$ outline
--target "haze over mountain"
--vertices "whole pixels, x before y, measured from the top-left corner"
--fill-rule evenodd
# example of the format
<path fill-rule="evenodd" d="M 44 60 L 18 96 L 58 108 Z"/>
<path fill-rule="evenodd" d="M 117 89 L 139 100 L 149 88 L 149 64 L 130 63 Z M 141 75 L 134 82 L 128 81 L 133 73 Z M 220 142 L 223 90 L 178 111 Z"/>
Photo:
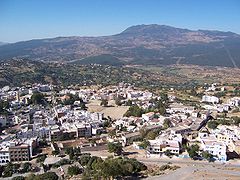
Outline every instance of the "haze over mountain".
<path fill-rule="evenodd" d="M 195 31 L 186 29 L 177 28 L 169 26 L 152 24 L 153 25 L 139 25 L 130 27 L 119 34 L 110 36 L 92 37 L 80 37 L 76 36 L 68 37 L 61 37 L 46 39 L 39 39 L 14 43 L 0 46 L 0 59 L 3 60 L 9 59 L 15 57 L 23 57 L 34 60 L 53 61 L 62 61 L 80 63 L 84 64 L 91 63 L 108 64 L 121 65 L 125 64 L 142 65 L 148 64 L 149 65 L 189 64 L 216 66 L 240 67 L 240 35 L 231 32 L 227 32 L 203 30 L 199 30 Z"/>
<path fill-rule="evenodd" d="M 1 42 L 0 41 L 0 46 L 8 44 L 9 43 Z"/>

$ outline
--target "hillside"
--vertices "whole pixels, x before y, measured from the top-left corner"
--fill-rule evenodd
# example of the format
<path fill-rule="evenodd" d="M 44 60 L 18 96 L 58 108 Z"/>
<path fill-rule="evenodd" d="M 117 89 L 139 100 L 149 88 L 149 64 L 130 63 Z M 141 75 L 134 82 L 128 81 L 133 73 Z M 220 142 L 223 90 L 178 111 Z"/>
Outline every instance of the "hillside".
<path fill-rule="evenodd" d="M 150 89 L 155 88 L 159 90 L 163 87 L 187 88 L 206 83 L 240 84 L 240 71 L 235 68 L 227 68 L 186 65 L 149 66 L 136 66 L 138 67 L 124 66 L 123 67 L 104 65 L 86 65 L 67 63 L 41 62 L 37 61 L 30 61 L 26 59 L 22 60 L 18 58 L 13 60 L 7 61 L 0 63 L 0 88 L 7 85 L 14 86 L 18 86 L 27 85 L 35 83 L 48 83 L 60 86 L 79 85 L 83 86 L 98 85 L 116 85 L 117 83 L 124 82 L 137 85 L 136 86 Z"/>
<path fill-rule="evenodd" d="M 61 37 L 46 39 L 38 39 L 14 43 L 0 46 L 0 59 L 3 60 L 10 59 L 14 57 L 20 57 L 29 58 L 35 60 L 50 61 L 73 62 L 86 64 L 96 62 L 115 64 L 111 61 L 117 61 L 116 64 L 119 65 L 125 64 L 132 65 L 160 65 L 183 64 L 205 65 L 212 66 L 217 66 L 240 67 L 240 35 L 230 32 L 199 30 L 195 31 L 191 30 L 172 27 L 164 25 L 139 25 L 130 27 L 123 31 L 122 33 L 110 36 L 92 37 Z M 103 56 L 107 58 L 107 60 L 103 60 Z"/>

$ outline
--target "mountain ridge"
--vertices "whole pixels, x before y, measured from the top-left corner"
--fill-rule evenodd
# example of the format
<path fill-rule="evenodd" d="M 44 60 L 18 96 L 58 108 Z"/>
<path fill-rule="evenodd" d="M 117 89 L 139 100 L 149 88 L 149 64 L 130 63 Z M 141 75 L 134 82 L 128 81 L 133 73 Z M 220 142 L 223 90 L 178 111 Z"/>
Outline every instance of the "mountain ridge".
<path fill-rule="evenodd" d="M 0 46 L 8 44 L 8 43 L 5 42 L 1 42 L 0 40 Z"/>
<path fill-rule="evenodd" d="M 183 64 L 191 64 L 202 65 L 219 66 L 240 67 L 240 54 L 238 50 L 240 47 L 240 35 L 232 32 L 226 32 L 214 30 L 192 30 L 163 25 L 152 24 L 148 25 L 139 25 L 131 26 L 118 34 L 107 36 L 92 37 L 90 36 L 86 37 L 76 36 L 60 37 L 41 39 L 37 39 L 26 41 L 22 41 L 0 46 L 0 60 L 10 59 L 14 57 L 27 58 L 35 60 L 52 61 L 62 61 L 66 62 L 74 60 L 79 60 L 78 63 L 87 58 L 92 57 L 96 57 L 107 54 L 123 62 L 123 64 L 148 64 L 152 65 Z"/>

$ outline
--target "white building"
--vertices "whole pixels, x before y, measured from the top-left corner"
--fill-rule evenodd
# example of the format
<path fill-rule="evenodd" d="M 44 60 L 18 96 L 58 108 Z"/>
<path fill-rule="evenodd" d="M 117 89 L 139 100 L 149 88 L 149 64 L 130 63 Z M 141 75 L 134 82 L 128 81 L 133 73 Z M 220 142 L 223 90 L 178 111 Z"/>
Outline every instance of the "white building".
<path fill-rule="evenodd" d="M 95 112 L 96 113 L 91 113 L 90 116 L 92 120 L 97 121 L 102 121 L 103 119 L 103 115 L 104 117 L 103 113 Z"/>
<path fill-rule="evenodd" d="M 0 143 L 0 165 L 4 165 L 8 163 L 9 161 L 10 163 L 10 155 L 8 146 L 6 144 L 2 143 L 1 145 Z"/>
<path fill-rule="evenodd" d="M 201 150 L 206 151 L 213 155 L 217 157 L 219 161 L 225 161 L 227 160 L 227 156 L 226 152 L 227 148 L 225 144 L 222 142 L 218 142 L 216 136 L 212 134 L 208 135 L 209 134 L 202 134 L 198 136 L 198 137 L 201 143 L 200 145 L 200 149 L 203 149 Z"/>
<path fill-rule="evenodd" d="M 148 112 L 150 113 L 142 114 L 142 118 L 146 121 L 150 121 L 151 120 L 154 118 L 154 114 L 156 113 L 153 112 Z"/>
<path fill-rule="evenodd" d="M 205 95 L 203 96 L 202 97 L 202 102 L 216 103 L 219 103 L 219 98 L 214 96 Z"/>
<path fill-rule="evenodd" d="M 240 104 L 240 97 L 234 97 L 230 99 L 229 98 L 228 103 L 232 106 L 237 106 L 237 108 Z"/>
<path fill-rule="evenodd" d="M 50 141 L 49 137 L 50 131 L 50 127 L 43 127 L 37 126 L 35 123 L 32 128 L 28 128 L 28 127 L 23 128 L 20 132 L 17 133 L 17 138 L 32 138 L 36 137 L 42 139 L 46 138 L 46 139 Z"/>
<path fill-rule="evenodd" d="M 170 104 L 169 108 L 166 109 L 166 112 L 171 114 L 180 112 L 185 113 L 190 113 L 190 114 L 196 109 L 192 106 L 186 106 L 180 103 L 174 103 Z"/>
<path fill-rule="evenodd" d="M 228 112 L 230 109 L 230 105 L 226 104 L 222 104 L 222 105 L 217 106 L 217 111 L 220 112 L 224 112 L 224 111 Z"/>
<path fill-rule="evenodd" d="M 150 145 L 148 147 L 148 152 L 151 154 L 161 154 L 167 151 L 171 152 L 173 154 L 179 154 L 180 150 L 180 145 L 178 141 L 176 140 L 168 140 L 157 139 L 153 140 L 149 140 Z"/>
<path fill-rule="evenodd" d="M 0 116 L 0 125 L 1 127 L 5 127 L 7 124 L 7 120 L 5 116 Z"/>

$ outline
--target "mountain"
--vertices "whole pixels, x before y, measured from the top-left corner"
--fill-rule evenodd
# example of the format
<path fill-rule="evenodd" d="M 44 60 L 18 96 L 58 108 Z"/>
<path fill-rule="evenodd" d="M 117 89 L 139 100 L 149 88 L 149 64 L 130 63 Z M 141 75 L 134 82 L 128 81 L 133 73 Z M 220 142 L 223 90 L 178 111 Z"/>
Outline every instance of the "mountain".
<path fill-rule="evenodd" d="M 8 44 L 9 43 L 1 42 L 0 41 L 0 46 Z"/>
<path fill-rule="evenodd" d="M 58 61 L 71 62 L 80 64 L 93 63 L 123 65 L 158 65 L 181 64 L 190 64 L 214 66 L 240 67 L 240 35 L 230 32 L 203 30 L 191 30 L 162 25 L 150 24 L 152 25 L 138 25 L 130 27 L 118 34 L 110 36 L 92 37 L 80 37 L 76 36 L 70 37 L 61 37 L 45 39 L 37 39 L 28 41 L 24 41 L 0 46 L 0 59 L 3 60 L 10 59 L 14 57 L 22 57 L 35 60 L 50 61 Z"/>

